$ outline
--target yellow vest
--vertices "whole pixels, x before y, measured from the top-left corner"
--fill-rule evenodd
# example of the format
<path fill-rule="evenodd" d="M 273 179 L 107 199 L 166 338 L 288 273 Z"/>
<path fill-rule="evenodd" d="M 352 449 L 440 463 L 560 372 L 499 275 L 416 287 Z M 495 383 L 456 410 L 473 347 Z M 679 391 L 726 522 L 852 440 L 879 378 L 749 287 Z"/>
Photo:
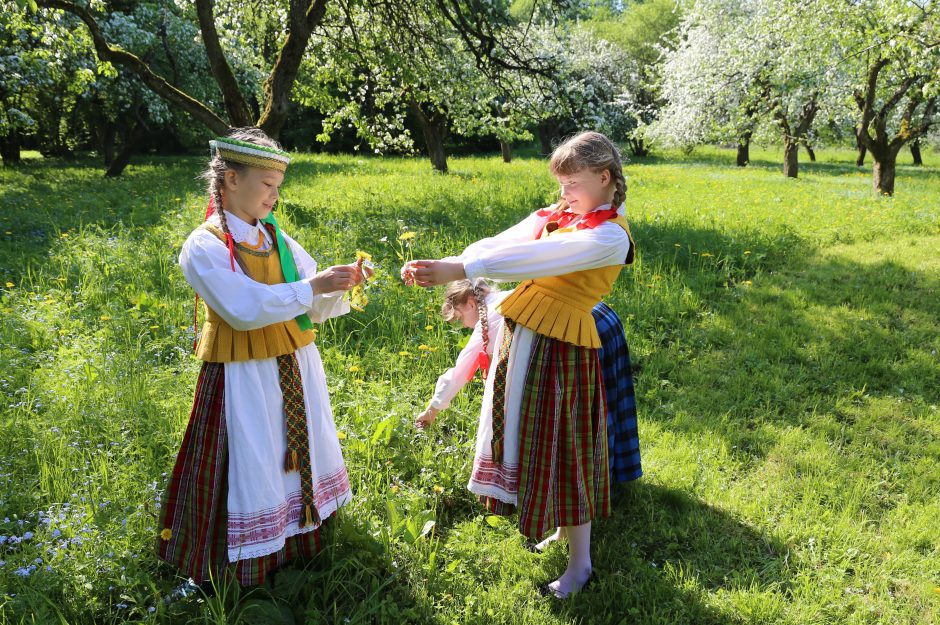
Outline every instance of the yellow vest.
<path fill-rule="evenodd" d="M 205 304 L 206 315 L 196 353 L 197 357 L 208 362 L 227 362 L 269 358 L 291 353 L 315 340 L 314 330 L 303 331 L 295 320 L 276 323 L 257 329 L 245 331 L 235 330 L 217 313 Z M 276 244 L 266 251 L 257 251 L 235 243 L 237 260 L 248 276 L 255 281 L 270 285 L 285 283 Z M 202 225 L 224 242 L 224 233 L 210 222 Z"/>
<path fill-rule="evenodd" d="M 592 312 L 593 307 L 607 295 L 624 265 L 613 265 L 605 267 L 573 272 L 566 274 L 523 281 L 497 308 L 503 316 L 540 334 L 579 346 L 596 349 L 601 346 Z M 634 242 L 625 216 L 618 216 L 609 220 L 624 228 L 630 240 L 630 249 L 623 264 L 632 264 L 634 257 Z M 547 223 L 542 236 L 556 236 L 573 231 L 574 227 L 552 230 Z"/>

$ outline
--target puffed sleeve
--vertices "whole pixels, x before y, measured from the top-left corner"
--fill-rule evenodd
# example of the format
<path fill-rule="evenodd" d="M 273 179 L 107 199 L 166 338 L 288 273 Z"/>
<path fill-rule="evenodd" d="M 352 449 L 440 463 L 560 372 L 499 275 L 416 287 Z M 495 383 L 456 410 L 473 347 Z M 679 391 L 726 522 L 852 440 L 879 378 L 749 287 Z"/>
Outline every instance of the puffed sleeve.
<path fill-rule="evenodd" d="M 500 281 L 516 281 L 563 274 L 624 263 L 629 247 L 629 238 L 623 228 L 613 223 L 606 223 L 592 229 L 584 229 L 535 240 L 521 241 L 506 241 L 480 248 L 471 246 L 458 258 L 463 262 L 466 275 L 470 280 L 482 277 Z"/>
<path fill-rule="evenodd" d="M 246 331 L 289 320 L 308 311 L 314 300 L 311 286 L 304 281 L 272 285 L 263 284 L 248 277 L 237 263 L 232 272 L 228 248 L 211 233 L 203 229 L 197 229 L 185 241 L 179 257 L 179 262 L 185 278 L 200 297 L 230 325 L 236 330 Z"/>
<path fill-rule="evenodd" d="M 313 322 L 320 323 L 334 317 L 340 316 L 349 312 L 350 308 L 348 300 L 343 297 L 345 291 L 340 290 L 335 292 L 314 295 L 307 311 L 308 315 Z M 317 263 L 303 247 L 290 237 L 282 233 L 286 243 L 292 251 L 300 276 L 305 279 L 312 278 L 317 272 Z"/>
<path fill-rule="evenodd" d="M 438 378 L 433 396 L 429 403 L 429 407 L 440 410 L 446 409 L 453 399 L 466 384 L 476 369 L 478 356 L 483 347 L 483 341 L 481 324 L 478 322 L 475 327 L 468 342 L 460 352 L 453 367 L 449 368 Z"/>

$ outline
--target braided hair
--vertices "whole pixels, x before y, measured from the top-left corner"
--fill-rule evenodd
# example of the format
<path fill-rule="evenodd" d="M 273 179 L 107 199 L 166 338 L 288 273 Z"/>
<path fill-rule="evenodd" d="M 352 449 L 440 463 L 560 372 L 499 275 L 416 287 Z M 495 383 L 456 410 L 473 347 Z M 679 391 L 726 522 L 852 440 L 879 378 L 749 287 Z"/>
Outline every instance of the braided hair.
<path fill-rule="evenodd" d="M 216 152 L 211 158 L 206 170 L 200 176 L 206 181 L 209 198 L 209 204 L 206 214 L 207 219 L 214 212 L 219 216 L 220 224 L 232 257 L 232 264 L 234 272 L 234 248 L 233 239 L 228 226 L 223 204 L 223 194 L 225 174 L 229 170 L 234 170 L 240 174 L 246 171 L 249 165 L 226 160 Z M 243 127 L 230 130 L 225 137 L 266 147 L 281 149 L 280 145 L 259 128 L 255 127 Z"/>
<path fill-rule="evenodd" d="M 617 209 L 626 199 L 627 186 L 623 170 L 621 155 L 617 147 L 611 140 L 601 133 L 590 131 L 572 136 L 556 148 L 552 154 L 549 165 L 552 174 L 558 176 L 571 175 L 586 170 L 597 172 L 608 170 L 615 188 L 612 200 L 612 208 Z"/>
<path fill-rule="evenodd" d="M 453 322 L 459 318 L 456 308 L 464 304 L 472 297 L 476 304 L 479 316 L 485 351 L 489 346 L 489 331 L 487 305 L 485 297 L 498 289 L 481 277 L 473 281 L 466 279 L 458 280 L 448 284 L 445 294 L 445 300 L 442 306 L 441 313 L 446 321 Z"/>

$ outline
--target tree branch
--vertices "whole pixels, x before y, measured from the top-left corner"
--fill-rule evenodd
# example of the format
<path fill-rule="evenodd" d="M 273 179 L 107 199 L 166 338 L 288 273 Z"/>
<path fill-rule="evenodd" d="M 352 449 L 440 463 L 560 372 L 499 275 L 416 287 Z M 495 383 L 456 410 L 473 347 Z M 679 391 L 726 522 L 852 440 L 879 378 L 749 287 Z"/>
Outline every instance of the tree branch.
<path fill-rule="evenodd" d="M 196 11 L 203 41 L 212 74 L 220 88 L 224 104 L 232 126 L 251 126 L 253 121 L 247 105 L 222 49 L 216 27 L 211 0 L 195 0 Z"/>
<path fill-rule="evenodd" d="M 289 31 L 271 71 L 263 86 L 265 97 L 265 106 L 257 125 L 273 136 L 277 136 L 286 120 L 291 92 L 301 63 L 313 30 L 322 20 L 326 12 L 327 0 L 290 0 L 289 13 Z"/>
<path fill-rule="evenodd" d="M 99 60 L 122 66 L 136 74 L 148 87 L 168 102 L 187 112 L 196 120 L 217 134 L 223 134 L 228 131 L 229 125 L 204 104 L 169 83 L 162 77 L 153 72 L 147 64 L 136 55 L 108 43 L 92 13 L 87 8 L 65 0 L 37 0 L 37 5 L 46 8 L 62 10 L 78 17 L 89 29 Z"/>

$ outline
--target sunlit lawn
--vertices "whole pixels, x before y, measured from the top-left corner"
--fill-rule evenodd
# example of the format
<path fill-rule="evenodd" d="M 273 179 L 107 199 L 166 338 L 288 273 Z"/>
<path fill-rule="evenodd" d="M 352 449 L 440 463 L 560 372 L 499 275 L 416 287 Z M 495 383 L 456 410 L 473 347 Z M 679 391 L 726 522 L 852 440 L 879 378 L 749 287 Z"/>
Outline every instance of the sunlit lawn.
<path fill-rule="evenodd" d="M 230 587 L 211 600 L 190 599 L 167 607 L 159 599 L 181 580 L 154 557 L 155 515 L 188 418 L 198 363 L 192 356 L 192 294 L 176 264 L 179 246 L 204 213 L 205 198 L 196 177 L 201 158 L 137 160 L 119 180 L 106 180 L 93 160 L 66 163 L 29 159 L 19 168 L 0 169 L 0 393 L 0 623 L 190 622 L 323 623 L 928 623 L 940 621 L 940 208 L 940 154 L 926 153 L 926 167 L 900 166 L 895 199 L 872 196 L 869 167 L 857 171 L 852 151 L 820 151 L 818 163 L 801 163 L 801 179 L 784 179 L 775 151 L 755 151 L 750 168 L 735 168 L 731 152 L 708 148 L 687 156 L 669 154 L 628 165 L 628 207 L 639 252 L 638 262 L 623 273 L 609 302 L 623 318 L 636 365 L 644 478 L 614 489 L 614 515 L 596 524 L 594 552 L 599 583 L 566 605 L 540 597 L 536 586 L 560 574 L 567 556 L 559 547 L 542 556 L 529 553 L 511 520 L 486 516 L 466 489 L 482 385 L 473 383 L 428 435 L 410 425 L 466 335 L 439 319 L 440 292 L 406 288 L 396 278 L 401 256 L 445 256 L 549 203 L 555 188 L 542 158 L 453 157 L 450 176 L 435 175 L 423 159 L 301 156 L 289 171 L 280 221 L 324 265 L 353 260 L 356 249 L 372 252 L 380 267 L 367 309 L 321 326 L 319 339 L 355 497 L 325 533 L 326 549 L 315 561 L 279 572 L 272 586 L 247 593 Z M 417 232 L 410 248 L 397 240 L 404 227 Z"/>

